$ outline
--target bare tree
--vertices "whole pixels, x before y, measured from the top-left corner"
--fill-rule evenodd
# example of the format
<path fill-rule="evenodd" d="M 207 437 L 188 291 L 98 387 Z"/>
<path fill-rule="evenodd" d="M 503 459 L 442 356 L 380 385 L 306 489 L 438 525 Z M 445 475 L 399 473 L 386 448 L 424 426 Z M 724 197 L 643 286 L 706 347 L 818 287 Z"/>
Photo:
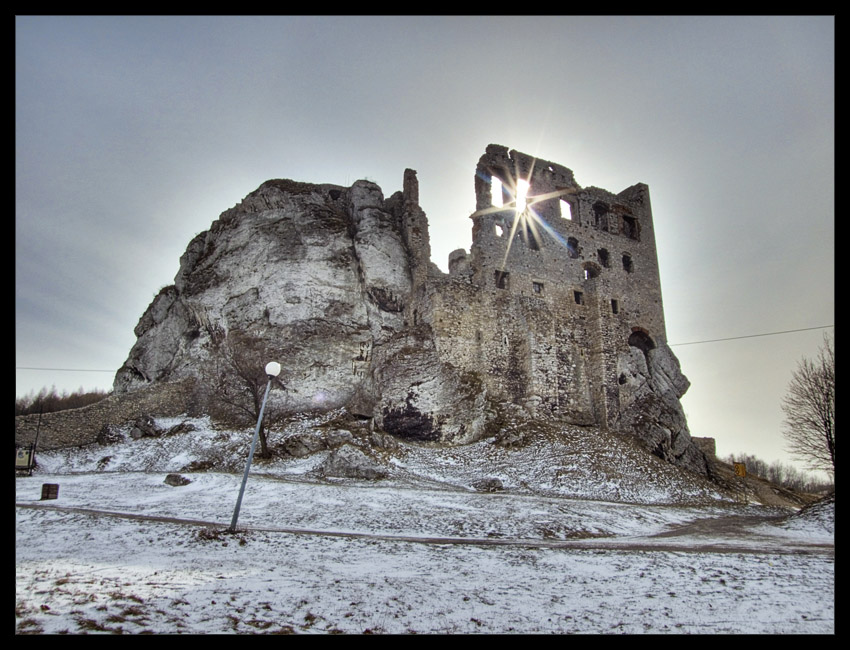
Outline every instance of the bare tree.
<path fill-rule="evenodd" d="M 205 379 L 211 394 L 213 410 L 218 414 L 245 424 L 254 424 L 258 420 L 266 387 L 269 379 L 265 371 L 266 364 L 272 360 L 268 347 L 262 338 L 240 331 L 231 331 L 214 346 L 212 363 Z M 267 434 L 275 415 L 272 408 L 267 405 L 264 417 L 266 429 L 260 428 L 260 456 L 264 458 L 270 457 Z M 275 377 L 275 382 L 282 387 L 279 379 Z"/>
<path fill-rule="evenodd" d="M 787 443 L 787 450 L 808 465 L 809 469 L 827 471 L 834 475 L 835 467 L 835 374 L 834 351 L 832 342 L 826 337 L 816 360 L 803 359 L 794 373 L 782 406 L 785 417 L 783 434 Z"/>

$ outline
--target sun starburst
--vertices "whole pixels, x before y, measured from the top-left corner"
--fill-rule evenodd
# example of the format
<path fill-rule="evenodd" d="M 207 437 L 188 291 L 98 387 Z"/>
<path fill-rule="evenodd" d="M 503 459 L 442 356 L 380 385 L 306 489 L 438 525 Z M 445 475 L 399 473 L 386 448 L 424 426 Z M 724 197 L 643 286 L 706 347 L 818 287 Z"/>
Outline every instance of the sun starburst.
<path fill-rule="evenodd" d="M 574 189 L 563 189 L 529 197 L 530 185 L 528 179 L 532 178 L 537 159 L 535 157 L 527 174 L 523 174 L 517 169 L 505 179 L 490 178 L 490 182 L 497 180 L 501 181 L 502 206 L 493 206 L 476 212 L 473 216 L 491 214 L 509 210 L 513 211 L 507 245 L 501 267 L 505 269 L 514 239 L 518 234 L 528 247 L 538 250 L 542 242 L 541 230 L 545 232 L 561 245 L 568 249 L 567 241 L 533 208 L 535 203 L 561 197 L 565 195 L 574 193 Z"/>

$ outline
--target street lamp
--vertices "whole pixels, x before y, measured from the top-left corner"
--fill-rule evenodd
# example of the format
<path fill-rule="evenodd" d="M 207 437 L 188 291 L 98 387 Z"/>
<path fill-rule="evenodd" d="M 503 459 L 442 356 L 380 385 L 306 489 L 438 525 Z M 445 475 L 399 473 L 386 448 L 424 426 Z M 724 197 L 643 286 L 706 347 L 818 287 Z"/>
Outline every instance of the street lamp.
<path fill-rule="evenodd" d="M 231 524 L 228 530 L 231 532 L 236 532 L 236 526 L 243 496 L 252 460 L 256 446 L 263 417 L 266 400 L 268 396 L 273 379 L 279 375 L 281 371 L 281 367 L 279 363 L 275 362 L 269 362 L 265 367 L 265 371 L 268 377 L 268 381 L 261 407 L 250 450 L 239 494 L 233 515 Z"/>

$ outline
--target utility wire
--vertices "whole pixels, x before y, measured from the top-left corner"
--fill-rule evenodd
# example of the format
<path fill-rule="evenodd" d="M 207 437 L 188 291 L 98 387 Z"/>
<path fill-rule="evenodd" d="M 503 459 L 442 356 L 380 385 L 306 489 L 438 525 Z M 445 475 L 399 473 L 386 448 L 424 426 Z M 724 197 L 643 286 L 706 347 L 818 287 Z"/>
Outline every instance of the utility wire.
<path fill-rule="evenodd" d="M 114 369 L 110 370 L 88 369 L 78 369 L 56 368 L 28 367 L 16 367 L 16 370 L 33 370 L 56 371 L 62 371 L 85 372 L 103 372 L 114 373 L 117 371 Z"/>
<path fill-rule="evenodd" d="M 823 326 L 813 327 L 766 333 L 723 338 L 717 339 L 697 341 L 681 343 L 668 344 L 668 347 L 681 346 L 715 342 L 734 340 L 783 334 L 834 327 L 834 325 Z"/>
<path fill-rule="evenodd" d="M 822 326 L 797 329 L 741 336 L 689 342 L 668 344 L 669 347 L 681 346 L 725 341 L 776 335 L 829 328 L 835 325 Z M 115 373 L 117 370 L 81 369 L 55 368 L 27 367 L 16 367 L 16 370 L 33 370 L 56 371 L 91 372 L 98 372 Z"/>

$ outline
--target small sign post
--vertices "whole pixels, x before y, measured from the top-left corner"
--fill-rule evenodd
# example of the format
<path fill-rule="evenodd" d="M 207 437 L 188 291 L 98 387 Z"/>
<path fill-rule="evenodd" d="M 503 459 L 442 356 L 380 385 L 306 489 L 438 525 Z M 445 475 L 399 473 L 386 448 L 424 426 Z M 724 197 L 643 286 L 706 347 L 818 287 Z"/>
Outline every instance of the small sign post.
<path fill-rule="evenodd" d="M 16 454 L 15 467 L 16 471 L 27 471 L 29 476 L 31 476 L 34 465 L 34 445 L 27 445 L 27 446 L 16 449 Z"/>

